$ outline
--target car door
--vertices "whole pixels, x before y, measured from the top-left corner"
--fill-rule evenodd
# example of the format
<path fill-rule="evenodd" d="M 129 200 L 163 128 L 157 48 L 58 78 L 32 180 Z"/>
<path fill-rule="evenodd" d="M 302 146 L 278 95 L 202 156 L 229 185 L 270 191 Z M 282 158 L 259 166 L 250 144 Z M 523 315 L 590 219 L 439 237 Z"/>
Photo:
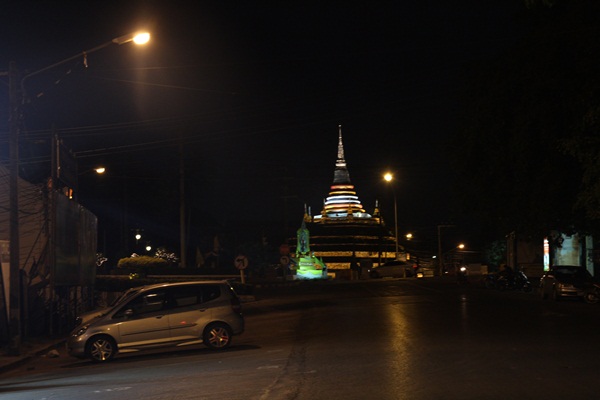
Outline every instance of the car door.
<path fill-rule="evenodd" d="M 169 323 L 167 314 L 166 297 L 166 291 L 163 287 L 139 294 L 122 306 L 113 318 L 121 321 L 117 324 L 120 339 L 119 344 L 119 349 L 125 349 L 129 347 L 141 347 L 170 342 Z"/>
<path fill-rule="evenodd" d="M 171 339 L 176 342 L 195 340 L 201 339 L 204 327 L 212 321 L 214 300 L 220 297 L 220 285 L 202 284 L 175 287 L 171 288 L 170 296 L 173 302 L 174 306 L 169 315 L 169 324 L 171 332 Z"/>
<path fill-rule="evenodd" d="M 544 297 L 545 296 L 549 296 L 552 294 L 555 282 L 555 273 L 554 269 L 551 268 L 543 277 L 543 284 L 542 289 Z"/>

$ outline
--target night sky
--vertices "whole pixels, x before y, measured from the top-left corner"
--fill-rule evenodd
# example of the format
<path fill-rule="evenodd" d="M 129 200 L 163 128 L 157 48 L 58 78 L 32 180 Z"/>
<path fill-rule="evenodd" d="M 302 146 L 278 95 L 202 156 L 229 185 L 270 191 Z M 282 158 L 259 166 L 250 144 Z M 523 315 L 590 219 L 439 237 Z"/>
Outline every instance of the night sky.
<path fill-rule="evenodd" d="M 381 178 L 386 169 L 395 172 L 400 231 L 432 232 L 437 224 L 453 223 L 461 217 L 453 214 L 452 173 L 445 157 L 450 150 L 445 143 L 458 127 L 466 68 L 499 55 L 519 39 L 518 14 L 524 10 L 523 1 L 322 2 L 316 6 L 300 2 L 243 2 L 217 1 L 181 2 L 8 2 L 0 17 L 0 70 L 7 70 L 10 60 L 16 61 L 20 71 L 35 71 L 140 28 L 151 31 L 153 41 L 144 48 L 113 45 L 88 55 L 85 69 L 82 57 L 28 79 L 21 149 L 22 174 L 37 182 L 49 175 L 49 141 L 56 132 L 77 155 L 80 175 L 79 200 L 99 216 L 100 228 L 111 237 L 121 208 L 127 208 L 130 227 L 139 226 L 166 242 L 170 236 L 176 244 L 179 214 L 179 149 L 182 142 L 188 216 L 192 228 L 208 236 L 219 227 L 259 231 L 270 225 L 295 230 L 300 224 L 305 204 L 318 214 L 332 182 L 337 152 L 338 128 L 341 124 L 350 177 L 367 212 L 372 212 L 378 199 L 385 219 L 393 221 L 393 193 Z M 6 155 L 8 93 L 5 76 L 0 87 L 0 141 L 4 163 Z M 105 177 L 94 176 L 89 170 L 100 163 L 109 169 Z"/>

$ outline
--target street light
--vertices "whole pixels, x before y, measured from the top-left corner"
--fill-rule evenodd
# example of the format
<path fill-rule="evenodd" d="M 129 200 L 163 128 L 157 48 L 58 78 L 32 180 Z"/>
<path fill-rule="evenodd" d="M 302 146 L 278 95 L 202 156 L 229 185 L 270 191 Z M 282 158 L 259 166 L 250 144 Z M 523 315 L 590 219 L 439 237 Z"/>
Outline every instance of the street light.
<path fill-rule="evenodd" d="M 75 181 L 70 184 L 75 186 L 74 187 L 75 192 L 78 194 L 79 190 L 79 186 L 80 177 L 85 176 L 89 174 L 102 175 L 106 172 L 106 167 L 102 166 L 96 166 L 85 170 L 80 173 L 76 165 L 77 174 L 76 174 Z M 57 177 L 53 176 L 52 181 L 53 187 L 56 187 L 54 180 L 58 179 Z M 60 169 L 60 166 L 53 166 L 53 175 L 56 169 Z M 57 158 L 59 157 L 54 157 Z"/>
<path fill-rule="evenodd" d="M 393 184 L 392 183 L 392 188 L 394 200 L 394 212 L 395 234 L 395 259 L 398 260 L 399 256 L 398 233 L 397 207 L 397 202 L 395 188 Z M 393 181 L 393 175 L 389 172 L 388 172 L 384 174 L 384 180 L 388 182 L 388 183 Z"/>
<path fill-rule="evenodd" d="M 9 315 L 9 343 L 8 350 L 10 354 L 19 355 L 21 342 L 21 308 L 20 303 L 21 293 L 20 289 L 19 226 L 18 181 L 19 159 L 19 120 L 22 106 L 26 99 L 25 84 L 26 80 L 32 77 L 81 57 L 83 57 L 85 66 L 87 67 L 87 55 L 114 44 L 120 45 L 130 42 L 137 44 L 146 44 L 150 38 L 149 33 L 133 33 L 118 37 L 100 45 L 25 75 L 19 80 L 19 72 L 15 61 L 9 62 L 9 71 L 0 75 L 8 75 L 9 85 L 9 164 L 10 168 L 9 181 L 9 250 L 10 254 L 9 267 L 10 274 L 9 283 L 9 300 L 10 304 Z"/>
<path fill-rule="evenodd" d="M 21 94 L 21 100 L 25 101 L 25 89 L 24 84 L 26 80 L 34 76 L 76 59 L 83 57 L 84 64 L 87 68 L 87 56 L 90 54 L 114 44 L 120 45 L 132 42 L 137 45 L 144 45 L 148 43 L 150 39 L 150 34 L 147 32 L 142 32 L 140 33 L 132 33 L 120 36 L 93 48 L 81 52 L 75 55 L 28 74 L 23 77 L 20 82 Z"/>
<path fill-rule="evenodd" d="M 456 261 L 462 261 L 462 256 L 460 260 L 457 256 L 457 250 L 462 250 L 465 248 L 465 244 L 461 243 L 455 247 L 445 252 L 443 258 L 446 258 L 449 254 L 450 256 L 450 264 L 454 267 L 456 267 Z"/>
<path fill-rule="evenodd" d="M 111 42 L 120 45 L 130 42 L 134 42 L 134 44 L 141 45 L 148 43 L 150 39 L 150 34 L 147 32 L 141 32 L 137 33 L 129 34 L 113 39 Z"/>

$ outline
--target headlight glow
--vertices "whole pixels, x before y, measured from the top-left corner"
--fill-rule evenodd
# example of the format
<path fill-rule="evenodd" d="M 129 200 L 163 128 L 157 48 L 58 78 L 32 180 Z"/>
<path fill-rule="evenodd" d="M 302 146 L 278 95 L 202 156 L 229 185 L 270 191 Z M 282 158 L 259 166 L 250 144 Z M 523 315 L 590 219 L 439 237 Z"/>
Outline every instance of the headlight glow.
<path fill-rule="evenodd" d="M 77 337 L 82 335 L 87 331 L 88 327 L 88 325 L 86 325 L 82 327 L 74 333 L 73 332 L 73 336 Z"/>

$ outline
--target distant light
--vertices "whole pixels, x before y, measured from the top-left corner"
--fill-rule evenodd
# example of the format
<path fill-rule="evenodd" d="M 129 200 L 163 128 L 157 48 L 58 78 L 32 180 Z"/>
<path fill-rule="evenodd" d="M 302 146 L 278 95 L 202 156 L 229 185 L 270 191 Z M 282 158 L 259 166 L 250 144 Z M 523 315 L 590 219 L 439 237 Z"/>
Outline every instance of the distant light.
<path fill-rule="evenodd" d="M 135 238 L 136 240 L 140 240 L 141 238 L 141 234 L 137 233 L 135 236 Z"/>
<path fill-rule="evenodd" d="M 391 182 L 393 180 L 393 176 L 392 174 L 388 172 L 389 173 L 385 173 L 384 178 L 387 182 Z"/>
<path fill-rule="evenodd" d="M 149 245 L 147 245 L 145 249 L 146 249 L 147 252 L 150 252 L 152 249 L 153 248 Z"/>
<path fill-rule="evenodd" d="M 106 170 L 106 168 L 104 167 L 98 167 L 93 170 L 98 174 L 103 174 Z"/>
<path fill-rule="evenodd" d="M 459 250 L 460 249 L 464 249 L 465 245 L 461 243 L 461 244 L 458 245 Z"/>
<path fill-rule="evenodd" d="M 407 240 L 411 240 L 413 237 L 412 233 L 407 233 L 405 236 Z"/>

